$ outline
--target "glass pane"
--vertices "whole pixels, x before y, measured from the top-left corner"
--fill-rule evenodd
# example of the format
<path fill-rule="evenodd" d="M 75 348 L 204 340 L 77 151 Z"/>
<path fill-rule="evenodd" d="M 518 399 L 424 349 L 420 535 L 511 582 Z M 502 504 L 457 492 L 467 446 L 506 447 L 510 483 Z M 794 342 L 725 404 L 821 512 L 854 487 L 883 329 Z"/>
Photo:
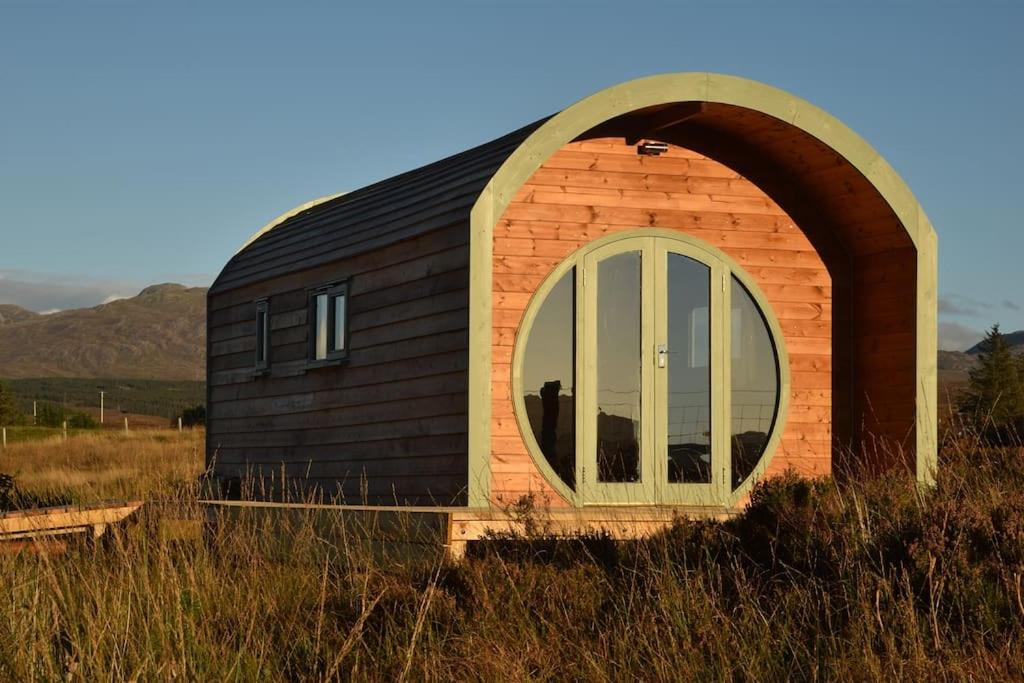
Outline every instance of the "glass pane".
<path fill-rule="evenodd" d="M 760 310 L 745 287 L 733 276 L 731 290 L 731 337 L 732 341 L 731 384 L 731 439 L 732 485 L 735 489 L 750 475 L 763 453 L 776 416 L 779 394 L 779 371 L 776 353 L 767 324 Z"/>
<path fill-rule="evenodd" d="M 315 298 L 315 351 L 314 358 L 318 360 L 325 359 L 327 355 L 328 310 L 328 296 L 325 294 L 318 294 Z"/>
<path fill-rule="evenodd" d="M 543 301 L 531 328 L 523 358 L 523 396 L 530 427 L 545 458 L 561 479 L 572 488 L 575 483 L 575 394 L 574 390 L 575 368 L 575 268 L 562 276 Z"/>
<path fill-rule="evenodd" d="M 334 313 L 333 336 L 333 351 L 340 351 L 345 349 L 345 317 L 346 297 L 343 293 L 334 297 Z"/>
<path fill-rule="evenodd" d="M 597 481 L 602 482 L 640 482 L 641 374 L 642 370 L 641 335 L 641 251 L 631 251 L 610 257 L 598 263 L 596 380 L 597 384 Z"/>
<path fill-rule="evenodd" d="M 264 363 L 266 356 L 266 334 L 267 330 L 266 321 L 266 314 L 265 310 L 258 310 L 257 314 L 256 331 L 256 360 L 258 364 Z"/>
<path fill-rule="evenodd" d="M 667 375 L 668 379 L 667 433 L 668 481 L 674 483 L 711 483 L 712 462 L 711 443 L 710 320 L 710 270 L 708 266 L 679 254 L 668 253 L 667 273 L 668 335 Z"/>

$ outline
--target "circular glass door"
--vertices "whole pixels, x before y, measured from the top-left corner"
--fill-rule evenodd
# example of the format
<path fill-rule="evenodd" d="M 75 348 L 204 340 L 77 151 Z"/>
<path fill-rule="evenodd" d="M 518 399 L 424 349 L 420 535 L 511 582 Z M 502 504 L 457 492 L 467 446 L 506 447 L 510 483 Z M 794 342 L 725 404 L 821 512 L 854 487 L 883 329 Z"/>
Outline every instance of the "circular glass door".
<path fill-rule="evenodd" d="M 607 238 L 581 250 L 556 269 L 527 311 L 517 344 L 513 375 L 517 416 L 529 450 L 550 482 L 578 505 L 656 504 L 723 505 L 763 466 L 782 406 L 782 366 L 776 339 L 781 337 L 759 304 L 755 287 L 725 255 L 693 239 L 644 230 Z"/>

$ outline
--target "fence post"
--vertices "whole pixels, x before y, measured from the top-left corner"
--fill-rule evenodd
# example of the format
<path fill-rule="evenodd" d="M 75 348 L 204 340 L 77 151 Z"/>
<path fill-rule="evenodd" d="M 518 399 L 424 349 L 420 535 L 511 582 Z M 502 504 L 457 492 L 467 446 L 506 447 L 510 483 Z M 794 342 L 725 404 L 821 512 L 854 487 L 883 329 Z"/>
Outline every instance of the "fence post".
<path fill-rule="evenodd" d="M 127 434 L 129 433 L 128 416 L 124 417 L 124 425 L 125 433 Z"/>
<path fill-rule="evenodd" d="M 2 431 L 2 444 L 4 449 L 6 449 L 7 445 L 7 436 L 6 427 L 3 427 L 0 431 Z"/>
<path fill-rule="evenodd" d="M 179 433 L 183 432 L 182 431 L 182 418 L 179 416 L 177 419 L 177 424 Z"/>
<path fill-rule="evenodd" d="M 63 439 L 67 440 L 67 422 L 65 419 L 62 423 L 62 435 Z"/>

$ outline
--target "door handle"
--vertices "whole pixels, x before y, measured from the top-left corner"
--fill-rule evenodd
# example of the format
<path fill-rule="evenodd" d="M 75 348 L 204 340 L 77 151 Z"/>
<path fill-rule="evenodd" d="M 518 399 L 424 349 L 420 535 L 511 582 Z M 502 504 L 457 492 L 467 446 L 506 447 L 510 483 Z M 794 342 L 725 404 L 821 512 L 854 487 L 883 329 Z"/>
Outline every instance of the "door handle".
<path fill-rule="evenodd" d="M 665 368 L 667 365 L 667 357 L 668 353 L 667 349 L 667 345 L 663 344 L 656 345 L 657 368 Z"/>

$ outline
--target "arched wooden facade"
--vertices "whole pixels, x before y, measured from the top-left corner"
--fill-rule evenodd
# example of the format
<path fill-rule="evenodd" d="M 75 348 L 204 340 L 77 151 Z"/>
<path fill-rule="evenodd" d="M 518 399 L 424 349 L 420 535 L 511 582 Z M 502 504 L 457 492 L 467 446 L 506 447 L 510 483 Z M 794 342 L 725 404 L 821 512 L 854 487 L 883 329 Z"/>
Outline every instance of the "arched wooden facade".
<path fill-rule="evenodd" d="M 520 396 L 524 335 L 554 283 L 552 274 L 576 267 L 600 244 L 629 240 L 645 256 L 698 253 L 756 301 L 779 355 L 777 411 L 767 446 L 754 474 L 713 504 L 734 506 L 758 477 L 792 469 L 809 476 L 832 473 L 838 463 L 875 470 L 906 465 L 927 483 L 935 469 L 936 236 L 922 209 L 890 166 L 866 143 L 832 117 L 804 101 L 759 83 L 716 74 L 690 73 L 643 78 L 604 90 L 551 117 L 483 146 L 354 192 L 304 207 L 257 236 L 232 259 L 211 288 L 209 302 L 209 459 L 215 474 L 226 482 L 251 474 L 287 478 L 351 503 L 504 506 L 532 493 L 553 507 L 591 504 L 574 482 L 560 481 L 531 434 Z M 642 339 L 663 345 L 663 323 L 652 322 Z M 666 151 L 653 156 L 637 154 L 641 142 L 660 142 Z M 712 394 L 727 396 L 726 385 L 710 382 Z M 265 367 L 253 370 L 262 339 Z M 578 307 L 594 297 L 577 287 Z M 645 457 L 656 457 L 657 440 L 649 440 Z M 656 378 L 643 396 L 657 398 Z M 642 497 L 614 502 L 659 503 Z"/>

